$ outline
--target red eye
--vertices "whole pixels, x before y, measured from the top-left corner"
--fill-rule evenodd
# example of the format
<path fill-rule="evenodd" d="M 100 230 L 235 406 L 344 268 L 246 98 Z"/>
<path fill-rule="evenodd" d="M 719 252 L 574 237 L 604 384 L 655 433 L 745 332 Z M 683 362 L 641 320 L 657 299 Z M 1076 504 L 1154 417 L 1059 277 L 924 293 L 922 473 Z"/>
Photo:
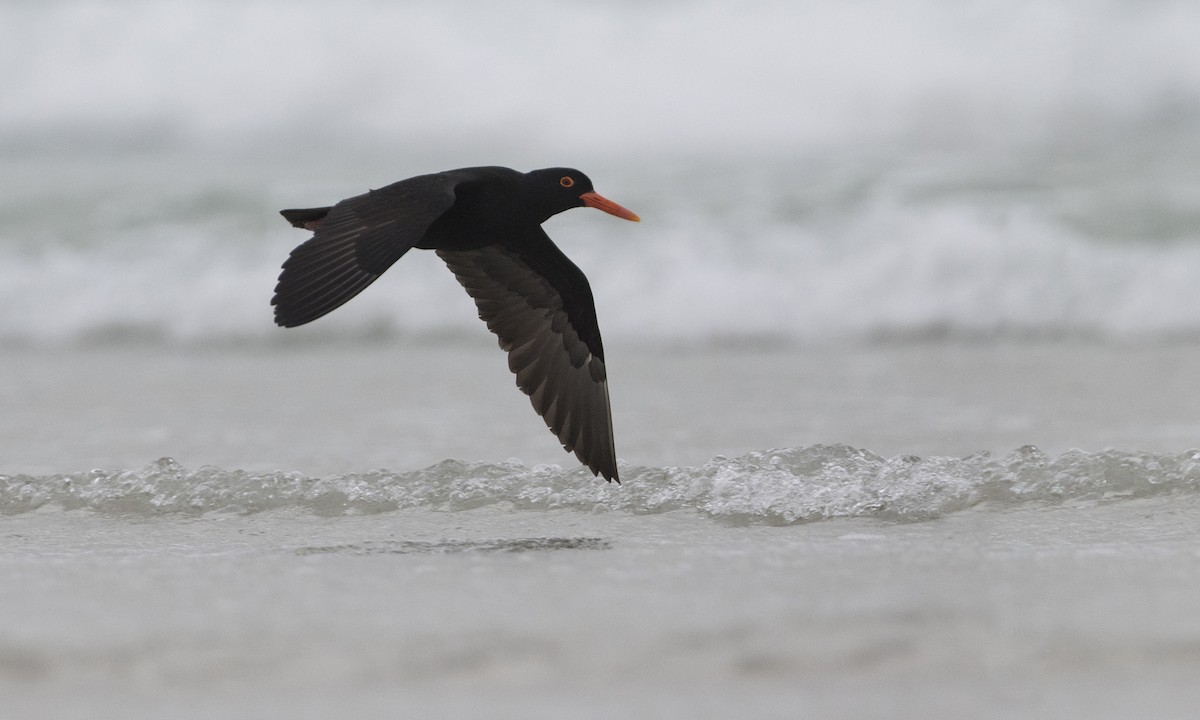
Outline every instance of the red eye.
<path fill-rule="evenodd" d="M 575 184 L 575 180 L 569 176 L 565 176 L 560 179 L 560 185 L 565 188 L 570 188 Z"/>

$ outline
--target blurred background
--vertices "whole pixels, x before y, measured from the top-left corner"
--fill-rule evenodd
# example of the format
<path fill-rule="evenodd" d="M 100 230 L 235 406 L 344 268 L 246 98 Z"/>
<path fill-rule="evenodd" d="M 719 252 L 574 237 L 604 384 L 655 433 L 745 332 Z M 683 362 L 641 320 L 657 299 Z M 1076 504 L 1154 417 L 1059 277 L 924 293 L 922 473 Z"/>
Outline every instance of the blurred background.
<path fill-rule="evenodd" d="M 406 259 L 331 320 L 288 333 L 273 327 L 268 303 L 281 260 L 305 237 L 277 217 L 282 207 L 321 205 L 416 174 L 470 165 L 575 166 L 590 174 L 601 192 L 642 214 L 640 227 L 581 211 L 556 217 L 547 229 L 592 280 L 606 337 L 677 343 L 829 343 L 994 337 L 1137 342 L 1200 336 L 1200 5 L 1182 0 L 1031 0 L 588 2 L 550 0 L 319 3 L 276 0 L 6 1 L 0 5 L 0 340 L 7 345 L 272 343 L 317 338 L 432 337 L 479 330 L 470 301 L 430 253 Z"/>

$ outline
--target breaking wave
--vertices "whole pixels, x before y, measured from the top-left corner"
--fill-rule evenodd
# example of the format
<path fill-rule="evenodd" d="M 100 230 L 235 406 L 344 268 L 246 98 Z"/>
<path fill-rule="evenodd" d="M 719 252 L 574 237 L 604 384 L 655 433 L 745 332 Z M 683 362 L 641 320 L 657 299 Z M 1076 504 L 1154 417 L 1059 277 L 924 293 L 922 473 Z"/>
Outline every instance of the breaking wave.
<path fill-rule="evenodd" d="M 1171 455 L 1111 450 L 1094 453 L 1071 451 L 1054 458 L 1029 445 L 1002 455 L 980 453 L 960 458 L 899 456 L 887 458 L 845 445 L 819 445 L 748 453 L 736 458 L 717 457 L 696 467 L 622 466 L 623 485 L 601 483 L 581 469 L 564 470 L 556 466 L 527 467 L 519 463 L 470 463 L 448 460 L 417 471 L 386 471 L 315 477 L 293 472 L 253 473 L 207 466 L 191 471 L 168 457 L 134 470 L 104 470 L 44 476 L 0 476 L 0 513 L 11 515 L 49 508 L 147 516 L 214 513 L 250 514 L 279 509 L 295 509 L 325 516 L 371 514 L 413 509 L 453 512 L 500 504 L 526 511 L 565 509 L 586 512 L 662 513 L 682 510 L 731 524 L 789 524 L 847 517 L 867 517 L 895 521 L 924 521 L 985 504 L 1004 506 L 1032 503 L 1096 502 L 1200 491 L 1200 450 Z"/>

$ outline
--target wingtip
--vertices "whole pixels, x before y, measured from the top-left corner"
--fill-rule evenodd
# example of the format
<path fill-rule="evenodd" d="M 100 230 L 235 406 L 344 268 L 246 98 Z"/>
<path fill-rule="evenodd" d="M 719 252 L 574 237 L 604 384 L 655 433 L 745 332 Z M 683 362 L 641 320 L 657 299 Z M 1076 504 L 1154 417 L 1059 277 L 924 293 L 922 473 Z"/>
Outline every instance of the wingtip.
<path fill-rule="evenodd" d="M 281 328 L 295 328 L 310 322 L 317 318 L 310 316 L 302 316 L 286 315 L 277 311 L 274 315 L 274 323 Z"/>
<path fill-rule="evenodd" d="M 619 473 L 615 466 L 610 469 L 598 467 L 589 466 L 589 468 L 597 477 L 601 477 L 605 479 L 607 483 L 614 483 L 621 485 L 621 481 L 619 477 Z"/>

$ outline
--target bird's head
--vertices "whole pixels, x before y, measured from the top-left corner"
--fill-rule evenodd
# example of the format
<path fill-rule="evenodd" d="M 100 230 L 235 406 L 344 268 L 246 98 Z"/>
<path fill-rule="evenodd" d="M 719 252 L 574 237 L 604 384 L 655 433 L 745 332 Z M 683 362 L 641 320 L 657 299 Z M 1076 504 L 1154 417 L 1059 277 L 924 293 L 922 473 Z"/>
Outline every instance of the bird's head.
<path fill-rule="evenodd" d="M 546 209 L 548 217 L 568 209 L 585 206 L 601 210 L 617 217 L 636 222 L 640 221 L 638 215 L 595 192 L 591 180 L 580 171 L 569 168 L 549 168 L 533 171 L 527 174 L 534 197 Z"/>

